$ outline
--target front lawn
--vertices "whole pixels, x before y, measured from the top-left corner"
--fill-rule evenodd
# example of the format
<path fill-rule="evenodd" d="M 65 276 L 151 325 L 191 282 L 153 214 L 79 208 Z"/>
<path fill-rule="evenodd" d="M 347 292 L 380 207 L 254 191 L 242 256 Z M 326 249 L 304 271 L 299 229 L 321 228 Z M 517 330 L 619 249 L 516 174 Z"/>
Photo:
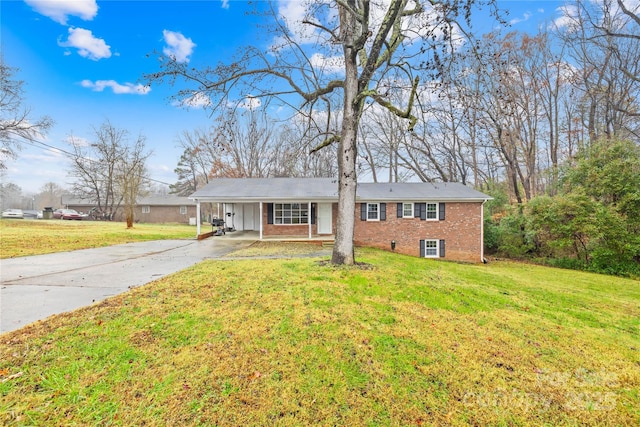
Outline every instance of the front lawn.
<path fill-rule="evenodd" d="M 107 246 L 115 244 L 164 239 L 174 239 L 195 238 L 196 228 L 192 226 L 177 224 L 135 224 L 133 228 L 127 229 L 125 223 L 121 222 L 44 220 L 6 220 L 0 220 L 0 258 L 7 258 Z"/>
<path fill-rule="evenodd" d="M 0 337 L 0 425 L 153 425 L 296 426 L 321 425 L 369 426 L 402 425 L 640 425 L 640 281 L 506 262 L 483 265 L 465 265 L 408 257 L 380 251 L 359 249 L 357 258 L 367 264 L 356 268 L 337 268 L 313 258 L 281 260 L 250 259 L 212 260 L 82 310 L 54 317 Z"/>

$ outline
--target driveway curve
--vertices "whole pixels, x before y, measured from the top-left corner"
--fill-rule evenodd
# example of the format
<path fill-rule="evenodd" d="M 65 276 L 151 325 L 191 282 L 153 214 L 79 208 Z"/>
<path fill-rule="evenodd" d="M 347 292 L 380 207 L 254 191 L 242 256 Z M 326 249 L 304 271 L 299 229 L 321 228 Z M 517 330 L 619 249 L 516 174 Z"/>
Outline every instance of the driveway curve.
<path fill-rule="evenodd" d="M 5 259 L 0 260 L 0 333 L 16 330 L 28 324 L 55 314 L 73 310 L 99 301 L 189 267 L 205 259 L 216 258 L 250 245 L 255 240 L 223 239 L 207 239 L 201 240 L 165 240 L 124 244 L 105 247 L 42 255 Z"/>

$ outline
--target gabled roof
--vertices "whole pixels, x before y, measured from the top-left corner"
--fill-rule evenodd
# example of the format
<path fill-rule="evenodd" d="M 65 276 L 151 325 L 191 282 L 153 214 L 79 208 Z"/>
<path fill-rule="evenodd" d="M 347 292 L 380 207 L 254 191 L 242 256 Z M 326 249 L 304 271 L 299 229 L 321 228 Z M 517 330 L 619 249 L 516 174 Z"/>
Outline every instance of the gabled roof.
<path fill-rule="evenodd" d="M 195 200 L 232 203 L 268 201 L 338 201 L 338 183 L 336 178 L 221 178 L 215 179 L 188 197 Z M 358 183 L 356 200 L 367 201 L 420 201 L 424 200 L 455 201 L 482 201 L 491 199 L 491 197 L 459 183 L 433 183 L 412 182 L 408 183 Z"/>
<path fill-rule="evenodd" d="M 184 197 L 172 195 L 154 195 L 150 196 L 141 198 L 137 201 L 137 205 L 140 206 L 144 205 L 147 206 L 177 206 L 194 205 L 194 202 L 188 197 Z"/>
<path fill-rule="evenodd" d="M 137 205 L 154 206 L 175 206 L 194 205 L 193 200 L 187 197 L 183 197 L 172 195 L 154 195 L 141 198 L 137 201 Z M 62 201 L 62 205 L 83 206 L 92 207 L 97 206 L 95 202 L 87 199 L 73 198 L 73 196 L 63 196 Z"/>
<path fill-rule="evenodd" d="M 191 199 L 204 199 L 221 202 L 256 202 L 270 200 L 274 201 L 299 200 L 319 201 L 326 200 L 337 200 L 338 194 L 337 179 L 333 178 L 220 178 L 213 180 L 190 196 Z"/>
<path fill-rule="evenodd" d="M 417 200 L 458 201 L 480 201 L 492 199 L 491 197 L 462 184 L 449 182 L 445 183 L 433 183 L 409 182 L 407 183 L 359 183 L 357 190 L 357 199 L 371 201 L 413 201 Z"/>

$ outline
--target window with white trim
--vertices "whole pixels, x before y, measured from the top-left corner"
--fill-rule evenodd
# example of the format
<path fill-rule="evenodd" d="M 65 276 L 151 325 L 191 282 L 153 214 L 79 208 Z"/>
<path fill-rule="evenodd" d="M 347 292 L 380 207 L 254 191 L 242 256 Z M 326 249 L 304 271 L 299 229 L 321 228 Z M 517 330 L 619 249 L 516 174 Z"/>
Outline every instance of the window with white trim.
<path fill-rule="evenodd" d="M 367 220 L 370 221 L 377 221 L 380 219 L 379 216 L 380 209 L 379 208 L 379 204 L 377 203 L 367 203 Z"/>
<path fill-rule="evenodd" d="M 142 212 L 143 214 L 147 214 L 150 213 L 150 206 L 142 206 Z"/>
<path fill-rule="evenodd" d="M 291 225 L 300 224 L 308 224 L 309 218 L 308 203 L 274 203 L 274 223 L 277 224 Z"/>
<path fill-rule="evenodd" d="M 186 215 L 187 213 L 187 206 L 180 206 L 180 214 L 182 215 Z"/>
<path fill-rule="evenodd" d="M 425 257 L 439 257 L 439 241 L 437 240 L 425 240 L 424 243 L 425 246 L 424 251 Z"/>
<path fill-rule="evenodd" d="M 403 218 L 413 218 L 414 214 L 414 204 L 412 203 L 403 203 Z"/>
<path fill-rule="evenodd" d="M 438 203 L 427 203 L 426 206 L 426 219 L 429 220 L 437 220 L 438 218 Z"/>

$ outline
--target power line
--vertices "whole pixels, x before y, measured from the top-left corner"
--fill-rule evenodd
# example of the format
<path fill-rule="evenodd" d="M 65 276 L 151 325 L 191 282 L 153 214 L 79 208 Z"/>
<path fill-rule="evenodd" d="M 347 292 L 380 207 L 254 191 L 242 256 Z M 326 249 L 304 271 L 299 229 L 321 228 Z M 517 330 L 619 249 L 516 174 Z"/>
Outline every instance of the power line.
<path fill-rule="evenodd" d="M 59 152 L 64 154 L 71 158 L 71 159 L 76 158 L 95 163 L 99 163 L 98 161 L 93 159 L 87 158 L 54 146 L 48 144 L 41 141 L 33 140 L 25 140 L 23 142 L 36 148 L 43 149 L 35 144 L 39 144 L 45 147 L 46 150 L 52 152 Z M 170 186 L 172 184 L 162 181 L 147 177 L 144 177 L 144 180 L 151 182 L 157 183 Z"/>

